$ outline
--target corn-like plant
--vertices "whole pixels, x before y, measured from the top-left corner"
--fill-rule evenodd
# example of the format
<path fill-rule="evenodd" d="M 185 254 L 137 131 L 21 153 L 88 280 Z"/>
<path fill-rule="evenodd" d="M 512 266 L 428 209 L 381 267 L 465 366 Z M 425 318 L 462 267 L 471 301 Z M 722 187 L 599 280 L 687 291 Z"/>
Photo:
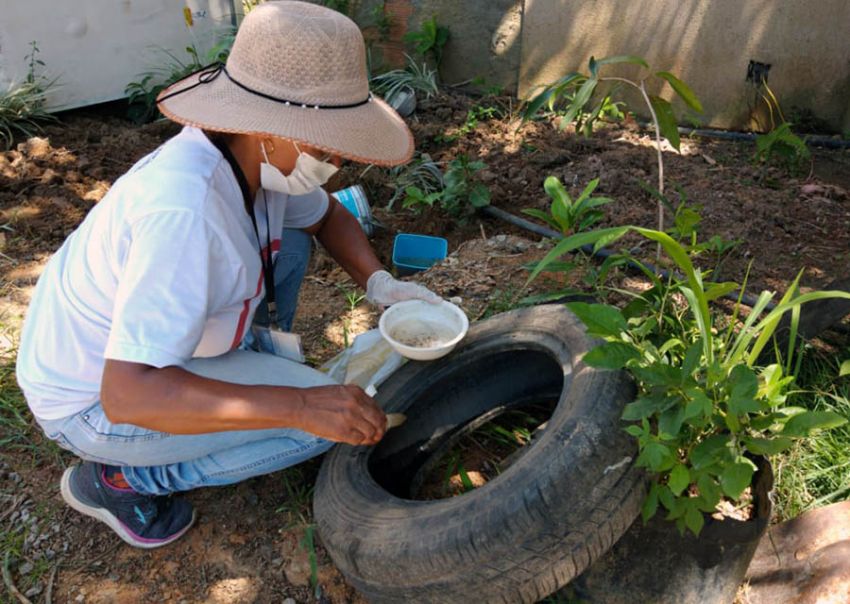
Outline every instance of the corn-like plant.
<path fill-rule="evenodd" d="M 603 218 L 604 213 L 596 208 L 614 201 L 607 197 L 590 197 L 600 182 L 598 178 L 591 181 L 574 201 L 557 177 L 549 176 L 544 182 L 544 190 L 552 198 L 552 202 L 549 213 L 534 209 L 524 209 L 523 213 L 537 218 L 545 222 L 564 235 L 568 235 L 585 230 Z"/>

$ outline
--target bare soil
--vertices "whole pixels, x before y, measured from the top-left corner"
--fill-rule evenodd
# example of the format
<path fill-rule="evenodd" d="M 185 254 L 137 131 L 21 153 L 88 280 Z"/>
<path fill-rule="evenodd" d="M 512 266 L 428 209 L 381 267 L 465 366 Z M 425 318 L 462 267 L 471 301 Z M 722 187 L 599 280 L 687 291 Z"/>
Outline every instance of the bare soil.
<path fill-rule="evenodd" d="M 317 535 L 310 548 L 310 498 L 320 461 L 230 487 L 188 493 L 199 512 L 198 526 L 179 542 L 160 551 L 144 552 L 127 547 L 102 526 L 65 508 L 58 493 L 59 476 L 75 459 L 44 441 L 31 419 L 25 431 L 4 415 L 0 439 L 13 441 L 0 452 L 0 522 L 4 552 L 9 552 L 9 579 L 34 602 L 285 602 L 362 602 L 334 568 Z M 741 281 L 750 266 L 749 291 L 784 290 L 800 269 L 805 287 L 821 287 L 850 273 L 850 156 L 847 151 L 814 150 L 811 172 L 793 177 L 779 168 L 752 164 L 753 144 L 684 138 L 681 153 L 664 151 L 669 189 L 677 184 L 702 211 L 701 236 L 741 241 L 722 264 L 722 278 Z M 613 197 L 602 226 L 628 224 L 655 226 L 657 206 L 639 182 L 655 182 L 655 152 L 650 138 L 633 123 L 607 126 L 586 140 L 545 121 L 521 125 L 510 111 L 511 99 L 475 99 L 450 92 L 423 104 L 411 122 L 418 148 L 442 163 L 464 154 L 488 163 L 480 178 L 491 188 L 493 205 L 519 215 L 523 208 L 549 209 L 541 184 L 547 175 L 557 175 L 575 195 L 593 178 L 601 178 L 597 193 Z M 137 127 L 103 108 L 66 114 L 39 137 L 0 154 L 0 346 L 5 393 L 11 392 L 15 333 L 43 264 L 113 183 L 131 164 L 179 130 L 167 121 Z M 511 307 L 520 296 L 570 285 L 581 287 L 581 275 L 547 274 L 525 290 L 526 264 L 540 258 L 551 244 L 517 227 L 479 215 L 460 220 L 435 210 L 421 213 L 384 209 L 393 191 L 385 171 L 350 166 L 335 185 L 365 184 L 375 217 L 387 227 L 378 230 L 372 242 L 381 260 L 390 267 L 393 235 L 401 231 L 445 236 L 451 253 L 443 263 L 413 277 L 446 297 L 457 297 L 472 321 Z M 309 362 L 318 364 L 337 354 L 354 335 L 375 326 L 378 313 L 364 302 L 351 306 L 344 295 L 356 287 L 325 253 L 317 250 L 303 288 L 295 329 L 302 334 Z M 468 109 L 476 103 L 503 107 L 506 117 L 482 122 L 454 141 L 445 140 L 465 125 Z"/>

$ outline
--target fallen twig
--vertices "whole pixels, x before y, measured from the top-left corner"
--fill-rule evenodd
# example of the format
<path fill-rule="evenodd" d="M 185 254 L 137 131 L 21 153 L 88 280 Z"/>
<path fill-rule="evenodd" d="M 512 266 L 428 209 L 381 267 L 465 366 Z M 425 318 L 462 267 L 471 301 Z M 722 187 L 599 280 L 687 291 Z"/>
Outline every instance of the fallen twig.
<path fill-rule="evenodd" d="M 9 509 L 6 510 L 0 517 L 0 522 L 5 521 L 7 517 L 11 516 L 11 515 L 24 500 L 27 497 L 24 495 L 20 495 L 22 496 L 15 497 Z"/>
<path fill-rule="evenodd" d="M 3 579 L 8 592 L 12 595 L 22 604 L 31 604 L 33 603 L 18 590 L 13 581 L 9 567 L 10 552 L 6 552 L 3 563 L 2 570 Z"/>
<path fill-rule="evenodd" d="M 52 594 L 54 583 L 61 561 L 57 561 L 57 563 L 53 567 L 46 587 L 45 594 L 45 604 L 52 604 Z"/>
<path fill-rule="evenodd" d="M 96 562 L 113 554 L 123 543 L 121 540 L 112 547 L 106 550 L 97 556 L 89 560 L 83 561 L 78 564 L 73 566 L 73 568 L 78 570 L 86 568 L 92 565 Z"/>

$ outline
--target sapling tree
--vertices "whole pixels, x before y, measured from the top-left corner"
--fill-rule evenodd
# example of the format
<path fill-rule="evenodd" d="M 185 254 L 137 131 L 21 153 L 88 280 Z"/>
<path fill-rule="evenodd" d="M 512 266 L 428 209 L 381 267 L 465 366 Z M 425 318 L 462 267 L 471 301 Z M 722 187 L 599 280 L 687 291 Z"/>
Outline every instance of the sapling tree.
<path fill-rule="evenodd" d="M 691 88 L 681 80 L 668 71 L 653 72 L 642 57 L 623 55 L 600 59 L 590 58 L 587 74 L 576 72 L 568 73 L 554 83 L 544 87 L 541 92 L 528 102 L 523 112 L 523 120 L 530 119 L 544 107 L 553 110 L 559 102 L 566 103 L 565 112 L 561 121 L 561 128 L 581 118 L 585 134 L 589 133 L 593 123 L 600 117 L 605 107 L 611 103 L 612 87 L 624 85 L 635 88 L 644 100 L 654 126 L 658 169 L 658 193 L 664 196 L 664 166 L 661 142 L 663 136 L 677 151 L 681 148 L 676 117 L 670 102 L 658 96 L 648 94 L 647 81 L 654 78 L 666 81 L 687 106 L 698 113 L 702 113 L 703 107 Z M 620 76 L 603 75 L 600 70 L 614 64 L 632 64 L 643 68 L 639 77 L 632 79 Z M 664 231 L 664 205 L 658 201 L 658 231 Z M 597 94 L 600 84 L 609 85 L 604 93 Z"/>

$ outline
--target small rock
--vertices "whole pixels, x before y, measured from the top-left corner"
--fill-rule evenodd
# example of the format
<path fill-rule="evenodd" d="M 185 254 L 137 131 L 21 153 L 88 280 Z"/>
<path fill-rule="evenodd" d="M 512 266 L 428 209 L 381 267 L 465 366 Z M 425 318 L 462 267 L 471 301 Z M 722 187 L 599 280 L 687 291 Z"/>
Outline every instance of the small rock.
<path fill-rule="evenodd" d="M 45 557 L 49 560 L 51 560 L 55 558 L 56 554 L 54 550 L 50 548 L 48 548 L 45 552 Z"/>
<path fill-rule="evenodd" d="M 32 572 L 34 567 L 32 563 L 28 562 L 25 562 L 18 567 L 18 572 L 22 575 L 26 575 Z"/>
<path fill-rule="evenodd" d="M 26 154 L 31 158 L 38 158 L 47 156 L 50 151 L 50 144 L 48 139 L 40 137 L 30 137 L 25 143 L 21 143 L 18 147 L 18 150 Z"/>
<path fill-rule="evenodd" d="M 494 182 L 497 178 L 496 174 L 488 170 L 481 170 L 477 175 L 482 183 L 488 184 Z"/>
<path fill-rule="evenodd" d="M 39 582 L 32 587 L 27 590 L 24 595 L 28 598 L 34 597 L 38 595 L 43 591 L 43 587 Z"/>
<path fill-rule="evenodd" d="M 297 603 L 293 598 L 289 597 L 285 599 L 284 599 L 282 603 L 283 604 L 297 604 Z"/>
<path fill-rule="evenodd" d="M 49 168 L 42 173 L 40 180 L 42 184 L 48 185 L 57 184 L 62 182 L 62 177 L 55 171 Z"/>
<path fill-rule="evenodd" d="M 20 475 L 16 472 L 10 472 L 7 477 L 11 480 L 16 483 L 20 483 L 22 479 Z"/>
<path fill-rule="evenodd" d="M 273 566 L 280 566 L 284 563 L 284 559 L 280 557 L 276 558 L 274 558 L 271 562 L 272 567 Z"/>
<path fill-rule="evenodd" d="M 81 603 L 85 601 L 85 595 L 81 593 L 76 596 L 75 601 Z"/>

